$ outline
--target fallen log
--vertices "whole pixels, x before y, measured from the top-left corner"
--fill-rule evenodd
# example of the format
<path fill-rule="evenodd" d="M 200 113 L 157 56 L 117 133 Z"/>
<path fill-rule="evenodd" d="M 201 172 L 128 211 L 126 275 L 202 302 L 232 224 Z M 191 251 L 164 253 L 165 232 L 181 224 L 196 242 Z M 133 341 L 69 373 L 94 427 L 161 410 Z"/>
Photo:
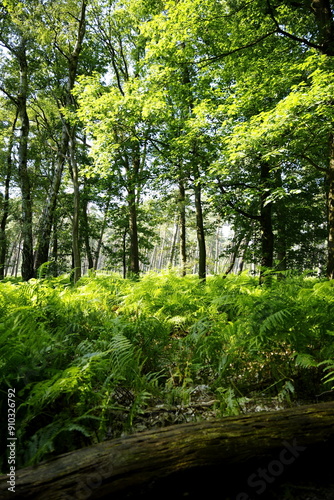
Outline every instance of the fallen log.
<path fill-rule="evenodd" d="M 181 424 L 153 431 L 148 431 L 109 441 L 58 456 L 35 467 L 28 467 L 15 472 L 15 487 L 9 491 L 10 474 L 0 476 L 0 499 L 64 500 L 140 498 L 158 498 L 157 490 L 167 492 L 174 480 L 174 493 L 171 498 L 178 498 L 175 492 L 176 482 L 183 481 L 183 485 L 179 491 L 181 499 L 185 495 L 195 498 L 201 497 L 189 493 L 191 484 L 203 484 L 204 479 L 214 477 L 228 485 L 225 496 L 221 492 L 219 499 L 230 498 L 241 500 L 250 500 L 253 494 L 260 494 L 262 489 L 286 475 L 299 462 L 305 470 L 305 460 L 315 459 L 316 463 L 334 447 L 334 402 L 292 408 L 280 411 L 250 414 L 208 422 Z M 243 482 L 230 484 L 233 470 L 242 476 Z"/>

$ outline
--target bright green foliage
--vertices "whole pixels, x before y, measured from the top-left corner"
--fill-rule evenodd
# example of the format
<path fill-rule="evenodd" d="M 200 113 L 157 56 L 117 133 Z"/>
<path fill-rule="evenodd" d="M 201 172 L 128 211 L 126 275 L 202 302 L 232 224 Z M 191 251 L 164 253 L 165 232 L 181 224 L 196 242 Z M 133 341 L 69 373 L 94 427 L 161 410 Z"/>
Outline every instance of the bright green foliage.
<path fill-rule="evenodd" d="M 19 98 L 21 91 L 17 39 L 28 42 L 22 53 L 28 58 L 26 103 L 30 127 L 27 152 L 29 199 L 33 208 L 29 233 L 50 238 L 50 251 L 43 252 L 34 280 L 24 283 L 14 279 L 0 282 L 0 412 L 6 414 L 8 387 L 15 387 L 17 399 L 18 466 L 36 463 L 44 458 L 150 426 L 150 418 L 157 407 L 187 408 L 196 402 L 198 387 L 204 387 L 212 401 L 212 411 L 219 416 L 239 414 L 254 398 L 274 399 L 277 405 L 292 404 L 294 399 L 307 401 L 332 390 L 334 379 L 334 282 L 282 271 L 316 269 L 318 277 L 324 275 L 326 234 L 329 243 L 333 241 L 334 151 L 333 139 L 334 43 L 326 40 L 326 24 L 316 7 L 324 2 L 244 0 L 81 0 L 23 1 L 5 0 L 0 5 L 1 96 L 0 131 L 0 219 L 4 275 L 17 274 L 23 252 L 16 191 L 20 186 Z M 213 254 L 218 274 L 220 251 L 255 267 L 271 251 L 269 269 L 278 263 L 277 274 L 263 268 L 262 287 L 251 274 L 211 276 L 203 283 L 206 271 L 204 239 L 218 228 Z M 182 277 L 175 271 L 144 274 L 146 266 L 161 268 L 168 250 L 172 267 L 180 241 L 184 268 L 197 259 L 192 237 L 197 231 L 201 282 L 193 274 Z M 72 253 L 69 232 L 73 219 L 76 268 L 82 263 L 93 271 L 74 286 L 67 277 L 49 278 L 70 268 Z M 219 248 L 219 224 L 233 227 L 233 248 Z M 96 274 L 96 268 L 118 269 L 119 263 L 133 280 Z M 75 225 L 69 185 L 75 186 Z M 6 436 L 5 418 L 0 422 L 0 434 Z"/>
<path fill-rule="evenodd" d="M 205 384 L 215 396 L 218 414 L 235 414 L 242 411 L 245 403 L 258 395 L 275 397 L 278 402 L 312 398 L 333 385 L 333 358 L 334 289 L 332 282 L 303 277 L 286 276 L 284 282 L 273 279 L 270 287 L 258 285 L 257 279 L 245 273 L 239 276 L 209 277 L 206 285 L 199 285 L 196 276 L 180 277 L 173 272 L 159 274 L 149 273 L 137 282 L 123 280 L 116 275 L 81 278 L 76 287 L 71 286 L 66 277 L 35 280 L 25 283 L 2 282 L 0 286 L 0 337 L 1 411 L 5 412 L 8 386 L 15 388 L 17 396 L 17 434 L 20 465 L 37 462 L 53 453 L 65 452 L 134 429 L 141 414 L 156 403 L 188 405 L 191 401 L 194 388 Z M 0 431 L 6 433 L 4 419 Z"/>
<path fill-rule="evenodd" d="M 310 165 L 325 167 L 327 158 L 321 153 L 327 149 L 326 139 L 331 130 L 333 118 L 333 108 L 331 104 L 331 96 L 333 92 L 333 73 L 330 62 L 326 57 L 313 54 L 303 62 L 290 67 L 290 71 L 294 70 L 294 77 L 299 74 L 301 82 L 297 85 L 291 85 L 287 95 L 269 110 L 258 113 L 245 123 L 236 125 L 229 141 L 227 149 L 233 163 L 239 158 L 251 155 L 255 152 L 267 160 L 289 161 L 292 157 L 296 161 L 308 160 Z M 247 89 L 241 89 L 241 99 L 247 98 Z M 229 108 L 229 112 L 233 113 L 233 106 Z M 253 98 L 258 94 L 252 91 Z"/>

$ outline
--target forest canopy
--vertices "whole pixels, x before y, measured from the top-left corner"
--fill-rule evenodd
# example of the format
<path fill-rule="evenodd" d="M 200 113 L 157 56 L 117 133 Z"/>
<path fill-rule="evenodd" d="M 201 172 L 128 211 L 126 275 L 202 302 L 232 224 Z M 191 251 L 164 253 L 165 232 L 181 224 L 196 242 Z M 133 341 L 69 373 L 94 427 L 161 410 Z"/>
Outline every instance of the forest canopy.
<path fill-rule="evenodd" d="M 309 270 L 332 279 L 334 275 L 334 223 L 333 58 L 334 53 L 333 6 L 329 0 L 273 2 L 269 0 L 244 1 L 212 0 L 179 1 L 141 0 L 50 0 L 7 1 L 0 2 L 0 44 L 1 56 L 0 87 L 0 155 L 0 278 L 21 275 L 25 281 L 44 273 L 55 276 L 72 270 L 74 282 L 89 269 L 122 272 L 124 276 L 138 276 L 140 272 L 177 266 L 183 275 L 191 271 L 204 280 L 207 274 L 236 272 L 245 268 L 256 273 L 270 267 L 278 272 Z"/>

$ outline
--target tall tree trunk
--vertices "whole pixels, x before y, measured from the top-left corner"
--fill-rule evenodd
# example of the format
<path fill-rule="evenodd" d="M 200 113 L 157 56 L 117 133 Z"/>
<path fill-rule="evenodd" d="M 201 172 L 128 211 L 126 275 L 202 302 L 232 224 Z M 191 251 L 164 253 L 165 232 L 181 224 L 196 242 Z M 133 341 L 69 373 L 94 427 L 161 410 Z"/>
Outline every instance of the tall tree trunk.
<path fill-rule="evenodd" d="M 130 188 L 129 193 L 129 231 L 130 245 L 129 268 L 129 275 L 135 277 L 139 275 L 139 251 L 138 238 L 137 215 L 137 208 L 135 200 L 135 190 Z"/>
<path fill-rule="evenodd" d="M 245 262 L 245 258 L 249 245 L 251 236 L 251 232 L 248 232 L 244 241 L 242 252 L 241 259 L 239 266 L 239 274 L 241 274 L 243 270 Z"/>
<path fill-rule="evenodd" d="M 104 217 L 103 220 L 100 231 L 99 237 L 95 254 L 95 264 L 94 268 L 97 269 L 103 240 L 103 238 L 107 223 L 108 212 L 110 204 L 111 199 L 111 195 L 109 195 L 105 209 Z"/>
<path fill-rule="evenodd" d="M 332 132 L 329 137 L 329 163 L 325 179 L 325 183 L 327 199 L 328 231 L 327 244 L 328 242 L 327 253 L 327 277 L 330 279 L 334 279 L 334 132 Z M 319 52 L 333 58 L 334 56 L 334 20 L 331 2 L 328 0 L 312 0 L 310 2 L 319 30 Z"/>
<path fill-rule="evenodd" d="M 156 257 L 158 246 L 159 245 L 154 245 L 153 251 L 150 257 L 150 262 L 148 270 L 150 271 L 156 267 Z"/>
<path fill-rule="evenodd" d="M 272 268 L 273 264 L 274 238 L 272 227 L 272 203 L 268 202 L 270 182 L 270 169 L 268 163 L 261 163 L 261 183 L 262 187 L 260 216 L 261 236 L 261 264 L 262 268 Z M 261 275 L 263 274 L 263 270 L 261 270 Z"/>
<path fill-rule="evenodd" d="M 34 276 L 33 242 L 32 229 L 32 212 L 31 183 L 28 168 L 28 144 L 30 124 L 27 109 L 28 87 L 28 67 L 26 55 L 26 42 L 23 38 L 17 52 L 18 60 L 20 68 L 20 92 L 18 98 L 18 115 L 21 123 L 20 130 L 18 155 L 20 186 L 22 195 L 22 237 L 23 241 L 22 256 L 22 265 L 21 270 L 23 280 L 27 281 Z"/>
<path fill-rule="evenodd" d="M 194 176 L 195 212 L 196 210 L 196 226 L 198 246 L 198 271 L 199 279 L 205 282 L 206 278 L 206 247 L 204 226 L 201 195 L 201 190 L 200 177 L 198 165 L 199 158 L 198 157 L 197 145 L 195 141 L 192 150 L 193 167 L 192 172 Z M 191 82 L 189 67 L 184 66 L 182 79 L 184 85 L 188 86 Z M 194 98 L 190 91 L 189 100 L 189 110 L 192 114 L 194 106 Z"/>
<path fill-rule="evenodd" d="M 13 265 L 13 273 L 15 277 L 16 278 L 18 274 L 19 266 L 21 255 L 22 233 L 20 236 L 20 237 L 17 248 L 17 250 Z"/>
<path fill-rule="evenodd" d="M 69 141 L 66 123 L 63 122 L 61 139 L 57 154 L 56 166 L 49 195 L 46 202 L 40 218 L 38 232 L 34 266 L 36 274 L 39 267 L 45 262 L 49 261 L 49 251 L 52 228 L 55 217 L 56 208 L 59 190 L 67 154 Z"/>
<path fill-rule="evenodd" d="M 62 134 L 57 156 L 56 168 L 49 196 L 40 220 L 35 261 L 35 273 L 40 265 L 47 261 L 49 252 L 51 234 L 60 184 L 68 149 L 70 136 L 73 136 L 71 124 L 65 118 L 60 111 L 60 117 L 62 121 Z M 80 16 L 78 20 L 78 29 L 76 42 L 73 51 L 65 56 L 68 67 L 68 75 L 67 84 L 63 101 L 68 109 L 76 104 L 72 94 L 72 90 L 74 86 L 77 74 L 79 57 L 81 52 L 86 29 L 86 16 L 87 0 L 82 0 Z M 60 53 L 64 56 L 64 51 Z"/>
<path fill-rule="evenodd" d="M 169 265 L 167 266 L 170 268 L 173 266 L 175 254 L 176 244 L 179 227 L 177 220 L 174 225 L 174 229 L 173 233 L 171 246 L 170 251 Z"/>
<path fill-rule="evenodd" d="M 52 251 L 53 269 L 53 275 L 56 276 L 58 275 L 58 232 L 57 227 L 58 225 L 56 220 L 53 225 L 53 236 Z"/>
<path fill-rule="evenodd" d="M 276 270 L 279 271 L 286 271 L 287 267 L 287 263 L 286 256 L 287 258 L 286 239 L 286 214 L 285 203 L 284 198 L 276 202 L 275 206 L 277 218 L 277 227 L 276 248 L 278 264 L 277 263 Z M 282 180 L 280 171 L 276 171 L 275 175 L 276 183 L 276 187 L 282 187 Z M 284 275 L 282 274 L 278 274 L 278 280 L 283 279 Z"/>
<path fill-rule="evenodd" d="M 86 250 L 86 254 L 88 262 L 88 269 L 94 269 L 94 261 L 91 249 L 89 238 L 89 231 L 88 210 L 88 201 L 84 194 L 82 202 L 82 209 L 83 233 L 85 246 Z"/>
<path fill-rule="evenodd" d="M 16 123 L 18 118 L 18 110 L 16 110 L 16 115 L 12 127 L 11 135 L 10 137 L 7 155 L 7 167 L 5 181 L 5 189 L 3 201 L 3 211 L 1 220 L 0 225 L 0 279 L 2 280 L 5 275 L 5 270 L 7 251 L 7 242 L 6 231 L 7 221 L 9 214 L 9 194 L 10 182 L 12 171 L 12 153 Z"/>
<path fill-rule="evenodd" d="M 332 134 L 330 138 L 330 155 L 329 166 L 327 172 L 326 178 L 327 196 L 327 203 L 328 225 L 328 245 L 327 268 L 327 277 L 330 279 L 334 279 L 334 134 Z"/>
<path fill-rule="evenodd" d="M 179 189 L 178 201 L 179 203 L 179 213 L 180 217 L 179 221 L 180 227 L 180 258 L 181 276 L 185 276 L 186 274 L 187 255 L 186 252 L 186 213 L 185 202 L 186 202 L 184 181 L 180 180 L 178 185 Z"/>
<path fill-rule="evenodd" d="M 74 271 L 73 278 L 75 283 L 81 278 L 81 260 L 79 234 L 80 208 L 79 174 L 76 153 L 76 127 L 66 123 L 69 139 L 69 151 L 70 167 L 73 183 L 74 197 L 73 201 L 72 242 L 73 261 Z M 75 101 L 71 93 L 76 79 L 79 57 L 81 51 L 86 29 L 86 10 L 87 4 L 86 0 L 82 0 L 81 7 L 81 11 L 78 28 L 78 33 L 75 48 L 68 58 L 68 65 L 69 73 L 67 95 L 67 104 L 69 108 L 75 107 Z"/>
<path fill-rule="evenodd" d="M 13 256 L 15 252 L 15 250 L 17 246 L 16 242 L 14 241 L 11 246 L 11 248 L 8 256 L 7 257 L 7 263 L 5 267 L 5 271 L 4 276 L 5 278 L 8 274 L 10 267 L 12 268 L 10 275 L 13 275 L 13 272 L 14 266 L 12 262 Z"/>
<path fill-rule="evenodd" d="M 234 267 L 236 259 L 237 258 L 240 246 L 244 237 L 244 233 L 242 233 L 240 237 L 236 240 L 235 236 L 233 237 L 234 245 L 232 246 L 233 252 L 231 256 L 229 266 L 227 270 L 225 271 L 224 276 L 225 277 L 230 273 L 231 273 Z"/>
<path fill-rule="evenodd" d="M 69 143 L 70 155 L 70 168 L 73 185 L 73 209 L 72 232 L 72 241 L 73 263 L 74 271 L 73 276 L 74 284 L 80 279 L 81 275 L 81 266 L 80 243 L 79 231 L 80 211 L 80 199 L 79 178 L 78 167 L 75 152 L 76 147 L 75 146 L 76 142 L 75 137 L 75 128 L 73 128 Z"/>
<path fill-rule="evenodd" d="M 196 223 L 196 227 L 198 246 L 198 275 L 200 280 L 205 281 L 206 279 L 206 246 L 204 224 L 202 204 L 202 192 L 201 185 L 199 181 L 200 176 L 199 171 L 197 164 L 194 167 L 194 187 L 195 201 Z M 196 162 L 196 151 L 194 154 L 195 158 L 194 159 Z"/>
<path fill-rule="evenodd" d="M 206 280 L 206 247 L 204 226 L 202 206 L 201 193 L 201 186 L 198 184 L 194 186 L 195 196 L 196 223 L 197 237 L 199 254 L 198 259 L 198 274 L 200 279 L 204 281 Z"/>
<path fill-rule="evenodd" d="M 126 159 L 128 174 L 128 195 L 129 217 L 129 232 L 130 244 L 129 267 L 129 275 L 135 278 L 139 276 L 140 269 L 139 264 L 139 249 L 138 236 L 137 213 L 137 195 L 136 190 L 138 177 L 138 173 L 140 169 L 140 160 L 139 151 L 134 151 L 131 168 L 128 163 L 128 159 Z"/>
<path fill-rule="evenodd" d="M 166 228 L 162 237 L 160 251 L 159 258 L 157 262 L 157 267 L 160 271 L 162 269 L 163 265 L 164 256 L 164 252 L 166 240 Z"/>
<path fill-rule="evenodd" d="M 5 275 L 7 275 L 9 271 L 10 267 L 11 267 L 10 275 L 14 275 L 15 266 L 17 249 L 20 245 L 21 239 L 21 235 L 19 235 L 18 239 L 12 243 L 10 251 L 8 257 Z"/>
<path fill-rule="evenodd" d="M 215 244 L 214 259 L 214 274 L 218 274 L 219 266 L 219 249 L 220 239 L 219 241 L 220 232 L 219 227 L 217 227 L 216 232 Z"/>
<path fill-rule="evenodd" d="M 127 229 L 125 228 L 123 232 L 122 239 L 122 261 L 123 275 L 123 279 L 127 278 L 126 277 L 127 271 L 127 260 L 126 243 Z"/>

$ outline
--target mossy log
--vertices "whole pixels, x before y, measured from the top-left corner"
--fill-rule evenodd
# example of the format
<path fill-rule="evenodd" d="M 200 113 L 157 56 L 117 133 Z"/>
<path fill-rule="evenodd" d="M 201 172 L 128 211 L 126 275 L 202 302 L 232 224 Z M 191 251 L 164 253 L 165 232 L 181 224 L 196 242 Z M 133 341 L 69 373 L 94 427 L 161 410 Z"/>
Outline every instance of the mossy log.
<path fill-rule="evenodd" d="M 276 479 L 283 475 L 283 469 L 288 470 L 305 457 L 318 459 L 332 449 L 334 442 L 334 402 L 303 406 L 280 411 L 255 413 L 208 422 L 181 424 L 153 431 L 148 431 L 109 441 L 58 456 L 35 467 L 28 467 L 15 472 L 15 492 L 9 490 L 9 476 L 0 476 L 0 499 L 64 500 L 140 498 L 150 498 L 150 493 L 155 492 L 151 498 L 166 498 L 157 491 L 157 487 L 167 492 L 172 480 L 194 482 L 208 471 L 214 470 L 219 479 L 227 484 L 236 470 L 245 477 L 252 492 L 260 493 L 261 484 L 273 482 L 266 478 L 257 477 L 256 472 L 259 463 L 268 465 L 267 477 Z M 230 497 L 222 494 L 218 497 L 245 500 L 252 498 L 234 479 L 234 494 Z M 188 494 L 184 483 L 180 497 Z"/>

